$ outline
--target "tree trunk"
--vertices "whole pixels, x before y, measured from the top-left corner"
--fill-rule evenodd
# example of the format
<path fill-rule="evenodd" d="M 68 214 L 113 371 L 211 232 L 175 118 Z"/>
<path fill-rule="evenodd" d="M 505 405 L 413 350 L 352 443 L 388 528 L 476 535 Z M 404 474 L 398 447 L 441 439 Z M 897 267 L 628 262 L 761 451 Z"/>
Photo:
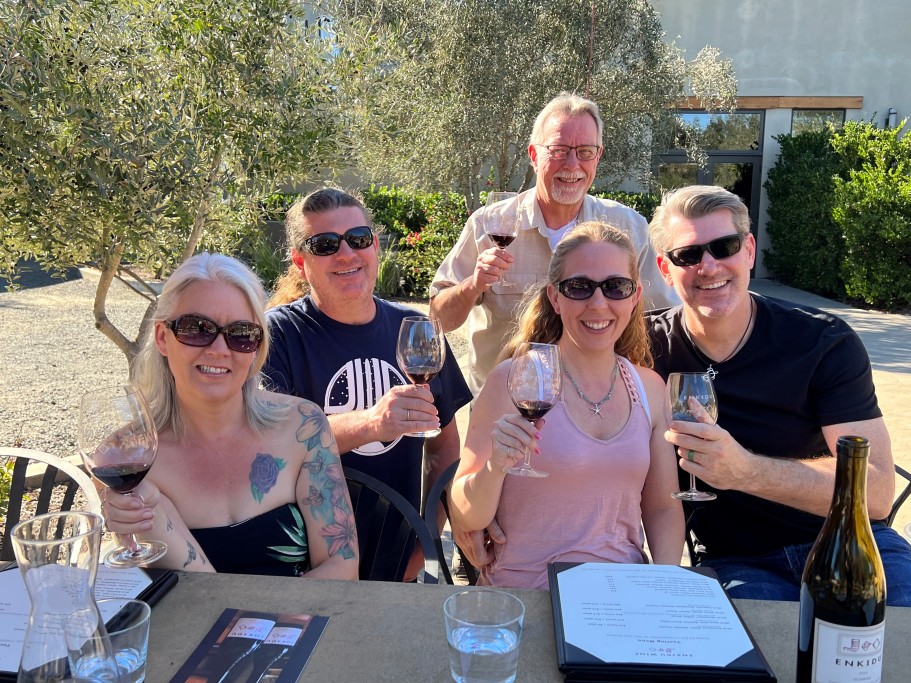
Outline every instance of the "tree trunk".
<path fill-rule="evenodd" d="M 129 340 L 109 319 L 106 312 L 106 299 L 123 256 L 124 248 L 124 243 L 120 241 L 114 244 L 112 249 L 106 248 L 102 257 L 99 281 L 94 298 L 93 311 L 96 328 L 111 340 L 126 356 L 129 366 L 132 367 L 132 362 L 139 349 L 137 342 Z M 110 236 L 106 230 L 102 240 L 107 244 Z"/>

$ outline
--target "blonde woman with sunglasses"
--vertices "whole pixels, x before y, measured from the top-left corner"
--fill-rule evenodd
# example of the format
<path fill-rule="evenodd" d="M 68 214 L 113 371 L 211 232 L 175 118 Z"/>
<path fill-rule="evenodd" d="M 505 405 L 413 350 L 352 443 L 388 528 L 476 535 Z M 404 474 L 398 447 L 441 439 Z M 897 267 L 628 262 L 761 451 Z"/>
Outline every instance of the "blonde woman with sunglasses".
<path fill-rule="evenodd" d="M 170 276 L 158 301 L 151 328 L 133 368 L 135 379 L 151 406 L 159 435 L 159 451 L 154 467 L 130 496 L 106 489 L 103 509 L 108 527 L 114 532 L 165 541 L 169 553 L 154 565 L 191 571 L 307 576 L 356 580 L 358 567 L 356 532 L 347 488 L 334 439 L 325 416 L 313 402 L 260 390 L 261 370 L 270 344 L 264 316 L 265 294 L 256 276 L 243 263 L 225 255 L 202 253 L 187 260 Z"/>
<path fill-rule="evenodd" d="M 463 532 L 485 529 L 495 520 L 506 539 L 493 544 L 493 561 L 481 568 L 480 585 L 547 589 L 547 563 L 557 561 L 649 562 L 644 541 L 655 563 L 678 564 L 683 548 L 684 522 L 680 503 L 670 496 L 677 487 L 675 455 L 665 440 L 664 383 L 652 369 L 642 310 L 642 291 L 635 252 L 626 234 L 604 223 L 593 221 L 578 225 L 561 240 L 550 263 L 547 280 L 525 298 L 516 331 L 483 388 L 472 411 L 461 462 L 452 490 L 453 518 Z M 521 341 L 556 344 L 560 352 L 563 379 L 561 397 L 544 418 L 531 423 L 520 416 L 509 397 L 506 384 L 513 352 Z M 526 449 L 532 449 L 534 467 L 550 474 L 545 478 L 513 477 L 504 471 L 521 460 Z"/>

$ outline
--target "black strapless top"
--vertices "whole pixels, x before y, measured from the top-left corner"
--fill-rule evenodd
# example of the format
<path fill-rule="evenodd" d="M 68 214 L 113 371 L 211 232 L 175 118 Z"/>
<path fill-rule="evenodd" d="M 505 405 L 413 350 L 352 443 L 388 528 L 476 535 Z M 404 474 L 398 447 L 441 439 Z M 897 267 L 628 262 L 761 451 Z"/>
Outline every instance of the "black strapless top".
<path fill-rule="evenodd" d="M 287 504 L 257 516 L 230 526 L 195 529 L 190 530 L 216 571 L 222 573 L 291 576 L 297 576 L 307 571 L 310 567 L 307 533 L 303 518 L 297 506 L 293 504 Z"/>

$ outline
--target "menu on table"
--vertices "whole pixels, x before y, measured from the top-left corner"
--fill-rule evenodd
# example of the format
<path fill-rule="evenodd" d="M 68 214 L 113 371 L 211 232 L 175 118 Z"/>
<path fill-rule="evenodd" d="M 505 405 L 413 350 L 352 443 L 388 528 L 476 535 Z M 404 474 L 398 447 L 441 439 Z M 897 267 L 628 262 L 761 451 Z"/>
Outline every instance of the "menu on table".
<path fill-rule="evenodd" d="M 16 678 L 31 609 L 31 602 L 20 570 L 15 567 L 0 572 L 0 683 Z M 177 575 L 169 570 L 134 568 L 130 569 L 114 568 L 99 565 L 95 585 L 95 599 L 110 598 L 139 598 L 152 605 L 177 582 Z M 61 630 L 61 657 L 67 656 Z M 108 620 L 112 615 L 102 615 Z"/>
<path fill-rule="evenodd" d="M 706 569 L 670 566 L 602 563 L 556 563 L 549 566 L 559 665 L 568 680 L 596 680 L 599 676 L 614 675 L 630 681 L 682 680 L 775 681 L 775 677 L 713 572 Z"/>

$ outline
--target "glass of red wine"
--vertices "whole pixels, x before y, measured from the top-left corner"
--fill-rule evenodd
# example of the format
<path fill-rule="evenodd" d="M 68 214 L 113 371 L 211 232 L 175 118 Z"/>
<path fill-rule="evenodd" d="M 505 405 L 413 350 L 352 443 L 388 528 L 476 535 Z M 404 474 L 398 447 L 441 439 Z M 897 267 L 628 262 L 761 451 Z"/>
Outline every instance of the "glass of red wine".
<path fill-rule="evenodd" d="M 529 421 L 534 421 L 543 417 L 559 400 L 562 387 L 562 375 L 559 348 L 552 344 L 523 342 L 517 348 L 511 363 L 508 376 L 508 391 L 511 399 L 522 416 Z M 529 477 L 546 477 L 550 474 L 534 469 L 530 463 L 530 450 L 525 450 L 523 462 L 506 469 L 506 473 Z"/>
<path fill-rule="evenodd" d="M 518 233 L 518 216 L 516 206 L 511 210 L 491 210 L 485 224 L 485 233 L 497 247 L 504 249 L 514 241 Z M 488 192 L 486 206 L 490 207 L 495 204 L 516 197 L 517 192 Z"/>
<path fill-rule="evenodd" d="M 713 424 L 717 421 L 718 405 L 715 391 L 710 377 L 705 373 L 669 373 L 667 385 L 670 420 L 689 422 L 707 421 Z M 690 485 L 688 490 L 671 493 L 674 498 L 687 501 L 708 501 L 718 498 L 714 493 L 697 489 L 695 474 L 689 473 Z"/>
<path fill-rule="evenodd" d="M 445 358 L 445 340 L 439 320 L 422 316 L 409 316 L 402 319 L 397 344 L 397 358 L 399 367 L 414 385 L 426 385 L 441 372 Z M 441 433 L 440 427 L 429 430 L 405 434 L 414 437 L 434 437 Z"/>
<path fill-rule="evenodd" d="M 149 407 L 140 390 L 132 384 L 87 392 L 82 398 L 78 426 L 78 447 L 86 467 L 95 478 L 118 493 L 130 494 L 143 479 L 153 464 L 157 452 L 158 436 Z M 104 559 L 104 564 L 110 567 L 134 567 L 148 564 L 164 556 L 167 550 L 166 544 L 158 541 L 139 542 L 134 535 L 120 537 L 124 544 L 111 550 Z"/>

